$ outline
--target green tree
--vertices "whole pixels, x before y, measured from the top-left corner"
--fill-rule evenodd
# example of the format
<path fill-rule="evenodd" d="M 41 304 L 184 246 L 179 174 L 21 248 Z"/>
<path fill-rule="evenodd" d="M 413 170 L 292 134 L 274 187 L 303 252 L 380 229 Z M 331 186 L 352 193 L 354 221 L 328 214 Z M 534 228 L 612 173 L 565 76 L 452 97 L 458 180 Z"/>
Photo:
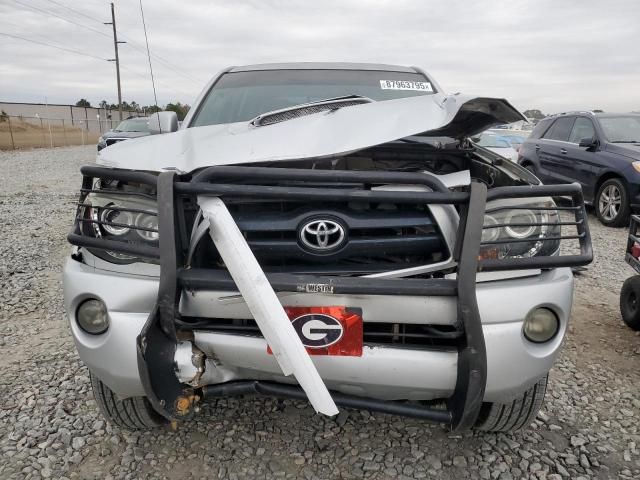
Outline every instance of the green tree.
<path fill-rule="evenodd" d="M 168 103 L 165 107 L 165 111 L 173 111 L 178 115 L 178 120 L 182 121 L 190 109 L 190 106 L 186 104 L 182 104 L 179 102 L 174 103 Z"/>
<path fill-rule="evenodd" d="M 109 107 L 109 105 L 105 99 L 101 100 L 99 104 L 99 108 L 106 109 L 110 108 Z"/>
<path fill-rule="evenodd" d="M 540 110 L 536 109 L 530 109 L 523 112 L 523 114 L 528 118 L 532 118 L 538 120 L 545 118 L 546 115 L 541 112 Z"/>
<path fill-rule="evenodd" d="M 162 111 L 163 110 L 159 107 L 155 105 L 149 105 L 151 106 L 147 106 L 141 107 L 141 110 L 145 112 L 148 115 Z"/>
<path fill-rule="evenodd" d="M 8 114 L 3 110 L 1 110 L 0 113 L 0 123 L 9 121 L 8 120 Z"/>
<path fill-rule="evenodd" d="M 83 98 L 80 99 L 80 100 L 76 102 L 75 106 L 80 107 L 91 107 L 91 105 L 89 101 Z"/>

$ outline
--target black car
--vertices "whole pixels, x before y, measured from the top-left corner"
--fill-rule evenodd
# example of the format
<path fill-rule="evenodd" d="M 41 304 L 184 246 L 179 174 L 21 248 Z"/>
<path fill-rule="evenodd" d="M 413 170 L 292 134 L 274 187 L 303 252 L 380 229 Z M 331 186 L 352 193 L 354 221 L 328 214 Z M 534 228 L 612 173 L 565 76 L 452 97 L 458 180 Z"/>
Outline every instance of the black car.
<path fill-rule="evenodd" d="M 98 152 L 104 148 L 121 141 L 144 136 L 150 135 L 149 122 L 149 117 L 129 117 L 118 124 L 117 127 L 104 133 L 98 140 L 97 148 Z"/>
<path fill-rule="evenodd" d="M 548 117 L 540 121 L 530 136 L 519 149 L 518 162 L 537 176 L 545 184 L 577 182 L 581 184 L 586 202 L 594 205 L 597 216 L 604 225 L 618 227 L 628 224 L 630 211 L 640 208 L 640 114 L 612 114 L 585 112 L 569 112 Z"/>

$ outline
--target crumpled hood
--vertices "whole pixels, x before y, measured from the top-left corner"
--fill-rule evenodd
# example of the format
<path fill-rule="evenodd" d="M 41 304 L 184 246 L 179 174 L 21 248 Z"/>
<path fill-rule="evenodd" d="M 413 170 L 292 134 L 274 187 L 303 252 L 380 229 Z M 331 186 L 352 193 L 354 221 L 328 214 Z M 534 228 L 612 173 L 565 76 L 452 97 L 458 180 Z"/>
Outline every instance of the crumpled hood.
<path fill-rule="evenodd" d="M 96 161 L 100 164 L 122 168 L 152 171 L 173 168 L 187 172 L 206 166 L 241 164 L 269 161 L 324 158 L 341 155 L 410 136 L 418 135 L 463 138 L 480 132 L 492 126 L 527 119 L 506 100 L 473 96 L 436 94 L 425 96 L 418 96 L 346 107 L 337 110 L 321 112 L 266 126 L 254 126 L 247 122 L 189 128 L 168 134 L 154 135 L 131 142 L 122 142 L 103 150 Z"/>

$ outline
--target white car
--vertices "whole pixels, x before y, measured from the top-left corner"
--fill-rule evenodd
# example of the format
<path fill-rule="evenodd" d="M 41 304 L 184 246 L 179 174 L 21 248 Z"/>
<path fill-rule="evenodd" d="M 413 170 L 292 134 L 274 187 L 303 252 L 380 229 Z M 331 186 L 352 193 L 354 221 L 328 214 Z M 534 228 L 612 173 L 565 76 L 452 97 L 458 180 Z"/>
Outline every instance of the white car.
<path fill-rule="evenodd" d="M 517 164 L 518 153 L 507 138 L 503 138 L 502 136 L 490 133 L 484 133 L 474 142 L 479 146 L 483 147 Z"/>

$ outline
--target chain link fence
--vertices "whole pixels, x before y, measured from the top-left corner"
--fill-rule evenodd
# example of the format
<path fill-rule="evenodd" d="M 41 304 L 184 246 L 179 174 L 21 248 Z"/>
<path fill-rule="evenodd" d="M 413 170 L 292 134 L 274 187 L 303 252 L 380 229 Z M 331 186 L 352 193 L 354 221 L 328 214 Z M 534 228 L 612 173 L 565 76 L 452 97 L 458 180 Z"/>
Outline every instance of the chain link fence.
<path fill-rule="evenodd" d="M 49 148 L 76 145 L 96 144 L 100 135 L 113 128 L 120 122 L 116 119 L 77 119 L 73 121 L 66 119 L 56 118 L 0 115 L 0 150 L 8 150 L 24 148 Z"/>

